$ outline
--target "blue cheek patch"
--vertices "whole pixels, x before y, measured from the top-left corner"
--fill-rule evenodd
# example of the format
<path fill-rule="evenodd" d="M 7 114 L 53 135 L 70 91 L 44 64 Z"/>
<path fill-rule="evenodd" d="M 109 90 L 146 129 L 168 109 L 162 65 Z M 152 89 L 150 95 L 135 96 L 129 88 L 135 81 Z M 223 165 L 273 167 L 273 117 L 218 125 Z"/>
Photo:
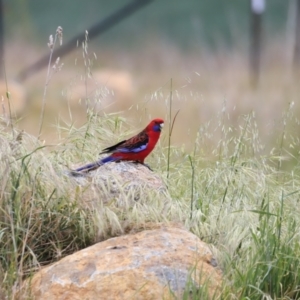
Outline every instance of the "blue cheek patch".
<path fill-rule="evenodd" d="M 146 145 L 142 145 L 138 147 L 130 149 L 126 148 L 122 148 L 118 149 L 118 152 L 127 153 L 137 153 L 142 151 L 145 150 L 148 144 L 144 144 Z"/>
<path fill-rule="evenodd" d="M 153 129 L 155 132 L 160 132 L 161 130 L 161 129 L 160 125 L 155 125 L 154 124 Z"/>

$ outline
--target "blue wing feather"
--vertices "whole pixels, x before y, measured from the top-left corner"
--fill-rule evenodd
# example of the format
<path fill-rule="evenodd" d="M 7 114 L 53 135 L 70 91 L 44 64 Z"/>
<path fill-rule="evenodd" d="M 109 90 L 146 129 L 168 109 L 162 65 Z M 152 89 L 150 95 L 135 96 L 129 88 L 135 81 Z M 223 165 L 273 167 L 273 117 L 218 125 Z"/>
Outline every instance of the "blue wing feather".
<path fill-rule="evenodd" d="M 132 153 L 137 153 L 146 149 L 148 144 L 147 142 L 146 144 L 138 146 L 134 148 L 119 148 L 118 151 L 119 152 L 125 153 L 129 153 L 134 152 Z"/>
<path fill-rule="evenodd" d="M 149 141 L 149 137 L 145 131 L 142 131 L 137 135 L 127 140 L 122 141 L 110 147 L 104 149 L 100 154 L 107 153 L 113 153 L 117 152 L 126 153 L 137 153 L 142 151 L 146 149 Z"/>

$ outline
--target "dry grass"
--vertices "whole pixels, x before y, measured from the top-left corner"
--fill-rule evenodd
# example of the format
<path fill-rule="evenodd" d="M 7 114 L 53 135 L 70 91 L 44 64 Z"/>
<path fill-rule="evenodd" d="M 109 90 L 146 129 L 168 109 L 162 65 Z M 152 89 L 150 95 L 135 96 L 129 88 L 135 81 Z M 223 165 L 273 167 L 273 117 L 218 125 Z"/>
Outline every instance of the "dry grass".
<path fill-rule="evenodd" d="M 97 147 L 116 136 L 122 137 L 126 127 L 125 121 L 113 116 L 100 117 L 90 116 L 87 124 L 80 128 L 68 127 L 65 140 L 55 146 L 40 143 L 32 136 L 25 133 L 15 139 L 6 124 L 1 129 L 1 171 L 0 222 L 1 264 L 4 276 L 2 286 L 3 293 L 13 298 L 16 285 L 26 276 L 42 265 L 49 263 L 100 240 L 128 232 L 141 230 L 147 227 L 146 223 L 155 224 L 169 222 L 182 223 L 203 240 L 212 245 L 219 264 L 224 273 L 223 296 L 239 299 L 244 296 L 248 296 L 252 299 L 259 299 L 261 294 L 268 293 L 273 299 L 289 295 L 296 298 L 300 269 L 298 248 L 300 240 L 296 231 L 300 224 L 298 203 L 300 188 L 300 179 L 297 165 L 291 172 L 278 170 L 278 158 L 274 156 L 259 156 L 260 147 L 255 120 L 251 114 L 242 117 L 243 122 L 241 128 L 232 132 L 231 127 L 219 124 L 223 137 L 214 152 L 218 157 L 217 162 L 196 146 L 215 133 L 206 128 L 202 131 L 195 143 L 195 150 L 189 160 L 182 148 L 171 147 L 170 175 L 167 179 L 167 161 L 168 149 L 159 145 L 148 161 L 165 180 L 169 188 L 170 197 L 163 197 L 159 194 L 144 195 L 140 201 L 132 201 L 129 196 L 123 199 L 124 205 L 119 205 L 118 201 L 102 202 L 100 193 L 97 205 L 87 207 L 84 203 L 89 200 L 84 187 L 65 175 L 66 166 L 71 166 L 78 161 L 92 160 L 98 153 Z M 195 172 L 192 174 L 191 161 Z M 284 285 L 279 290 L 280 282 Z"/>
<path fill-rule="evenodd" d="M 60 91 L 69 86 L 70 78 L 76 86 L 76 80 L 81 80 L 79 66 L 57 73 L 50 84 L 47 98 L 52 100 L 48 102 L 45 115 L 43 136 L 47 142 L 38 141 L 30 132 L 37 134 L 38 118 L 40 110 L 42 83 L 36 78 L 29 81 L 31 104 L 13 133 L 6 119 L 1 123 L 0 138 L 0 233 L 2 280 L 0 291 L 13 300 L 15 288 L 25 276 L 42 265 L 53 261 L 104 238 L 147 227 L 145 223 L 180 222 L 205 241 L 212 244 L 219 263 L 224 272 L 224 283 L 223 296 L 227 299 L 263 299 L 298 298 L 298 285 L 300 273 L 299 254 L 299 195 L 300 187 L 299 166 L 298 107 L 297 103 L 298 87 L 287 70 L 282 73 L 284 59 L 273 52 L 273 59 L 277 58 L 278 65 L 274 67 L 271 57 L 266 63 L 259 87 L 255 90 L 249 86 L 245 55 L 220 53 L 215 55 L 203 54 L 199 57 L 191 54 L 188 58 L 168 47 L 153 64 L 141 63 L 142 58 L 135 57 L 129 70 L 137 80 L 137 88 L 139 92 L 128 110 L 113 114 L 107 114 L 110 109 L 117 110 L 117 102 L 107 110 L 95 111 L 84 102 L 80 105 L 61 95 Z M 88 209 L 79 203 L 85 199 L 84 190 L 63 173 L 66 168 L 78 163 L 96 159 L 100 149 L 139 130 L 154 116 L 162 116 L 169 122 L 169 108 L 173 114 L 180 109 L 171 140 L 171 148 L 168 150 L 168 133 L 164 132 L 159 145 L 148 161 L 168 184 L 170 196 L 162 201 L 159 195 L 150 195 L 143 201 L 121 207 L 112 202 L 107 206 L 99 199 L 99 207 Z M 172 91 L 173 101 L 170 107 L 170 78 L 174 81 Z M 83 81 L 91 80 L 83 70 Z M 21 134 L 17 127 L 26 128 L 25 133 Z M 161 71 L 159 75 L 155 71 L 158 65 Z M 106 61 L 104 50 L 101 60 Z M 168 152 L 171 158 L 168 165 Z"/>

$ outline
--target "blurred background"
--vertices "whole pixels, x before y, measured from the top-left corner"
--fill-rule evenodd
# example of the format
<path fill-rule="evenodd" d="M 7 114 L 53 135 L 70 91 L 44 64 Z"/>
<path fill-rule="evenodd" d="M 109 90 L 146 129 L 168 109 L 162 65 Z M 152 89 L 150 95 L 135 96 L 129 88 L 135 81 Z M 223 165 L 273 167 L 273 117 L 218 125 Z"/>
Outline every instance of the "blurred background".
<path fill-rule="evenodd" d="M 63 27 L 63 44 L 55 43 L 51 66 L 55 64 L 58 49 L 66 46 L 55 69 L 51 69 L 49 82 L 47 89 L 45 115 L 42 136 L 48 142 L 58 141 L 57 124 L 81 126 L 87 119 L 87 110 L 92 109 L 100 115 L 114 113 L 128 119 L 133 128 L 141 129 L 153 117 L 169 118 L 170 97 L 172 97 L 172 116 L 180 110 L 174 127 L 173 144 L 184 145 L 188 150 L 193 148 L 197 134 L 201 131 L 213 132 L 220 124 L 220 120 L 229 127 L 238 129 L 243 122 L 242 115 L 252 113 L 261 138 L 269 152 L 282 132 L 287 115 L 292 115 L 288 130 L 297 136 L 299 129 L 297 114 L 299 110 L 299 80 L 298 65 L 300 54 L 300 21 L 299 14 L 300 0 L 234 0 L 230 1 L 212 0 L 187 0 L 183 1 L 161 0 L 108 1 L 104 0 L 51 0 L 1 0 L 1 34 L 0 53 L 2 57 L 0 96 L 2 100 L 1 114 L 9 119 L 9 109 L 7 105 L 5 76 L 11 100 L 11 108 L 18 127 L 37 136 L 50 52 L 47 45 L 50 34 L 54 37 L 58 26 Z M 211 139 L 208 135 L 209 143 L 218 143 L 218 136 L 222 135 L 222 128 Z"/>

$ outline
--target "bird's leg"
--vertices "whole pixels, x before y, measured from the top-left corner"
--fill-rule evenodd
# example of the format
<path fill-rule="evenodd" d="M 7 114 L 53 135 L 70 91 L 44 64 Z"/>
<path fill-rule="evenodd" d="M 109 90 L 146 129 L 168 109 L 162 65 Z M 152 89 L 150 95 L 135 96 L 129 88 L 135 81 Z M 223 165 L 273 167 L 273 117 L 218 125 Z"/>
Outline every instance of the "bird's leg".
<path fill-rule="evenodd" d="M 153 171 L 150 166 L 142 161 L 139 161 L 137 160 L 133 162 L 136 164 L 141 164 L 147 167 L 149 170 Z"/>
<path fill-rule="evenodd" d="M 148 164 L 144 163 L 141 163 L 149 169 L 149 170 L 153 172 L 153 170 Z"/>

